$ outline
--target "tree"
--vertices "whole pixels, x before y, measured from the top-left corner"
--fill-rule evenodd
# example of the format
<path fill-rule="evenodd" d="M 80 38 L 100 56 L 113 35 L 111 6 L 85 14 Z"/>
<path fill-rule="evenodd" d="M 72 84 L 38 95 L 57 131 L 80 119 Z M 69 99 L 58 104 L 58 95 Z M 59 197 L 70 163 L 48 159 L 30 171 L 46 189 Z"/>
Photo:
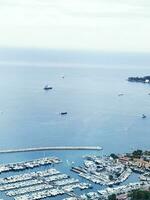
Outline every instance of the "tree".
<path fill-rule="evenodd" d="M 114 159 L 118 159 L 118 156 L 116 154 L 112 153 L 111 155 L 110 153 L 110 157 L 112 157 Z"/>
<path fill-rule="evenodd" d="M 150 200 L 150 191 L 136 190 L 135 190 L 131 192 L 129 196 L 131 199 L 132 200 Z"/>
<path fill-rule="evenodd" d="M 135 150 L 137 151 L 133 151 L 132 156 L 135 158 L 141 158 L 141 157 L 143 154 L 142 150 Z"/>
<path fill-rule="evenodd" d="M 113 180 L 113 176 L 111 175 L 109 175 L 109 180 L 112 181 Z"/>
<path fill-rule="evenodd" d="M 117 200 L 116 195 L 117 194 L 113 194 L 108 196 L 108 200 Z"/>

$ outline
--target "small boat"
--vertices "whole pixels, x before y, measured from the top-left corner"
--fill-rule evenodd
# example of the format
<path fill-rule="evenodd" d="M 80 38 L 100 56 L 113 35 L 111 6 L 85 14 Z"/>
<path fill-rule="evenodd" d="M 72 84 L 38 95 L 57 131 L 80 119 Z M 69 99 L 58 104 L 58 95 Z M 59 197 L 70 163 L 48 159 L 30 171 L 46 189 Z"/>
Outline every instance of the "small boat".
<path fill-rule="evenodd" d="M 147 117 L 146 116 L 144 113 L 142 116 L 143 119 Z"/>
<path fill-rule="evenodd" d="M 117 95 L 119 96 L 123 96 L 125 94 L 121 93 L 119 94 Z"/>
<path fill-rule="evenodd" d="M 44 87 L 44 90 L 49 90 L 53 89 L 51 86 L 47 85 Z"/>
<path fill-rule="evenodd" d="M 62 112 L 59 114 L 64 115 L 68 114 L 66 113 L 68 112 Z"/>

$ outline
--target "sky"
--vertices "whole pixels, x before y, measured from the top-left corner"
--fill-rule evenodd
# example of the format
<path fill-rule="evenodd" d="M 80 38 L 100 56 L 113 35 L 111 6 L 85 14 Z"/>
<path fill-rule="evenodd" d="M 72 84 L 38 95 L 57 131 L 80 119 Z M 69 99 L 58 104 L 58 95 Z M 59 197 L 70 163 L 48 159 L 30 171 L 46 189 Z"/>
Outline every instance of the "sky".
<path fill-rule="evenodd" d="M 150 0 L 0 0 L 0 48 L 45 48 L 54 49 L 98 51 L 110 52 L 143 52 L 150 53 Z"/>

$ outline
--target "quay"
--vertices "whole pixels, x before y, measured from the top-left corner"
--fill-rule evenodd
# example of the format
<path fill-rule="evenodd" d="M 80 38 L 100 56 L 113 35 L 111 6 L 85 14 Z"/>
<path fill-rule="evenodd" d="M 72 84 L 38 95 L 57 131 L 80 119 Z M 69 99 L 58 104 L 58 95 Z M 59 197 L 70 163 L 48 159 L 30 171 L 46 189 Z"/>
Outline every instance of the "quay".
<path fill-rule="evenodd" d="M 0 154 L 5 153 L 12 153 L 25 152 L 40 151 L 58 150 L 95 150 L 97 151 L 102 150 L 102 147 L 98 146 L 55 146 L 53 147 L 33 147 L 29 148 L 15 149 L 8 149 L 0 150 Z"/>

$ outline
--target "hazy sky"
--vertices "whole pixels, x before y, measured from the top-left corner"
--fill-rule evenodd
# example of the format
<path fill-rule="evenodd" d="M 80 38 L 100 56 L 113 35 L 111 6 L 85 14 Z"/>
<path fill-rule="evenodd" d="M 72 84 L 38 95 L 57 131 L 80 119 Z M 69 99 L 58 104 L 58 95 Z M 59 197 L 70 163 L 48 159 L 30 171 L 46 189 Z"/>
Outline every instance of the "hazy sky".
<path fill-rule="evenodd" d="M 150 0 L 0 0 L 0 47 L 20 47 L 65 49 L 88 50 L 115 51 L 150 52 Z"/>

